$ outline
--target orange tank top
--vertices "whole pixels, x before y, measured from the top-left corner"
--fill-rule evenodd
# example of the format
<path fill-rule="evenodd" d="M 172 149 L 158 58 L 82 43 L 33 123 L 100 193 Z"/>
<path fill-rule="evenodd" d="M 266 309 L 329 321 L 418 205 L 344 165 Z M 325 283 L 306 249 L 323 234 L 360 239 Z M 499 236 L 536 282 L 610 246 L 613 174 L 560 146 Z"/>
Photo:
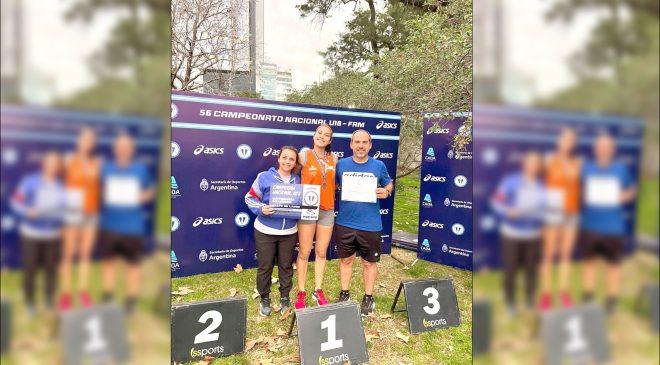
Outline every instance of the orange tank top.
<path fill-rule="evenodd" d="M 68 162 L 66 170 L 66 185 L 68 190 L 81 194 L 82 211 L 87 214 L 94 214 L 98 212 L 99 208 L 100 186 L 100 159 L 94 158 L 85 164 L 78 156 L 73 155 Z"/>
<path fill-rule="evenodd" d="M 316 156 L 313 150 L 305 150 L 303 165 L 301 172 L 301 180 L 303 184 L 317 185 L 321 185 L 321 190 L 320 209 L 325 210 L 330 210 L 334 209 L 335 188 L 335 170 L 336 166 L 332 153 L 325 153 L 322 155 Z M 325 187 L 323 184 L 324 180 L 323 176 L 325 171 Z"/>
<path fill-rule="evenodd" d="M 580 194 L 580 165 L 578 157 L 567 161 L 562 161 L 558 156 L 554 155 L 548 161 L 546 173 L 546 182 L 547 188 L 551 191 L 559 191 L 563 193 L 563 204 L 564 212 L 571 214 L 575 214 L 579 212 Z"/>

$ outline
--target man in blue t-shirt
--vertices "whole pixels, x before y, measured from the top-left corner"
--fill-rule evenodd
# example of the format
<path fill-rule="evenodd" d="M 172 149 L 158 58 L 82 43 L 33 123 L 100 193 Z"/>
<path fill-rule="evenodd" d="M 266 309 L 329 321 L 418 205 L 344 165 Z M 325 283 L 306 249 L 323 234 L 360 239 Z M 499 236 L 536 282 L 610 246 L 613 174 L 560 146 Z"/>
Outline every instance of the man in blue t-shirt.
<path fill-rule="evenodd" d="M 620 284 L 620 263 L 623 255 L 626 218 L 624 211 L 624 205 L 635 199 L 636 191 L 632 177 L 626 167 L 621 163 L 614 160 L 616 146 L 614 140 L 608 135 L 600 135 L 596 140 L 594 146 L 594 161 L 586 162 L 582 169 L 583 192 L 584 200 L 582 211 L 583 245 L 585 261 L 584 268 L 584 301 L 591 301 L 594 296 L 596 277 L 596 257 L 601 256 L 608 262 L 607 273 L 607 295 L 606 308 L 609 314 L 614 310 L 619 292 Z"/>
<path fill-rule="evenodd" d="M 391 196 L 393 188 L 393 183 L 383 162 L 372 158 L 368 154 L 372 146 L 370 134 L 366 130 L 359 129 L 352 133 L 350 146 L 353 152 L 352 156 L 338 161 L 336 168 L 336 183 L 341 190 L 341 194 L 335 228 L 337 253 L 340 259 L 340 268 L 341 290 L 338 301 L 348 301 L 350 297 L 349 289 L 353 263 L 356 257 L 356 252 L 360 253 L 362 260 L 365 291 L 361 306 L 361 313 L 366 316 L 374 311 L 375 307 L 373 296 L 373 290 L 377 274 L 377 263 L 380 259 L 381 250 L 380 246 L 382 225 L 378 199 L 385 199 Z"/>
<path fill-rule="evenodd" d="M 134 142 L 130 136 L 123 134 L 116 138 L 114 145 L 115 162 L 104 163 L 101 174 L 103 189 L 103 201 L 101 213 L 101 243 L 100 248 L 103 259 L 103 300 L 107 302 L 112 300 L 115 285 L 116 257 L 121 256 L 128 262 L 127 277 L 127 290 L 126 309 L 129 314 L 133 311 L 139 291 L 139 264 L 142 254 L 146 229 L 143 209 L 143 205 L 153 199 L 156 193 L 153 181 L 145 166 L 139 162 L 133 160 L 134 154 Z"/>

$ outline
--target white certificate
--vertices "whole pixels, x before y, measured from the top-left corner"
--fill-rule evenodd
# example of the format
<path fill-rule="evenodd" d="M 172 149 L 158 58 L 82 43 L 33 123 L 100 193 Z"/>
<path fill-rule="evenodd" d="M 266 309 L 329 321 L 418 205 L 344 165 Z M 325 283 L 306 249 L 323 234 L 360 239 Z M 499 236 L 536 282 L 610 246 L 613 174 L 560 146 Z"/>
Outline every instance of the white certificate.
<path fill-rule="evenodd" d="M 106 182 L 104 192 L 105 203 L 110 206 L 133 207 L 139 206 L 140 184 L 137 178 L 131 177 L 121 177 L 118 176 L 114 177 L 109 177 Z"/>
<path fill-rule="evenodd" d="M 620 206 L 621 202 L 622 187 L 620 181 L 613 177 L 601 176 L 603 177 L 588 177 L 586 183 L 586 192 L 585 201 L 587 205 L 596 206 L 602 206 L 613 207 Z"/>
<path fill-rule="evenodd" d="M 341 200 L 348 201 L 373 203 L 377 202 L 376 187 L 377 189 L 377 178 L 371 173 L 351 172 L 347 172 L 342 174 L 341 191 Z"/>
<path fill-rule="evenodd" d="M 549 188 L 546 193 L 546 201 L 548 210 L 554 212 L 564 212 L 565 193 L 563 189 Z"/>
<path fill-rule="evenodd" d="M 83 201 L 84 195 L 83 190 L 79 189 L 73 189 L 71 188 L 66 190 L 66 205 L 68 211 L 81 211 L 83 208 Z"/>

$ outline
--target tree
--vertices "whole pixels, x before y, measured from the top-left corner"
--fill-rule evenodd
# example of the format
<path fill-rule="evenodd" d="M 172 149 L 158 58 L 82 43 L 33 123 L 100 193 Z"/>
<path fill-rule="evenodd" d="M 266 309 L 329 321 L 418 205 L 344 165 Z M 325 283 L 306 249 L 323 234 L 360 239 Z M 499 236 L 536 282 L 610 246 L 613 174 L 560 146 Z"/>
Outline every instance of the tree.
<path fill-rule="evenodd" d="M 356 14 L 347 24 L 347 30 L 324 53 L 326 62 L 333 71 L 337 72 L 343 70 L 364 71 L 377 63 L 384 52 L 392 50 L 405 43 L 407 34 L 403 25 L 406 21 L 420 15 L 424 12 L 438 12 L 441 6 L 449 5 L 449 0 L 438 1 L 424 0 L 308 0 L 297 7 L 302 17 L 309 17 L 322 23 L 327 18 L 339 7 L 353 5 Z M 379 13 L 378 8 L 385 9 Z"/>
<path fill-rule="evenodd" d="M 222 81 L 222 77 L 227 77 L 230 84 L 236 76 L 238 70 L 248 68 L 247 51 L 249 43 L 249 35 L 243 20 L 247 18 L 245 2 L 234 0 L 172 0 L 171 63 L 170 80 L 172 89 L 189 90 L 199 90 L 206 84 Z M 229 73 L 211 72 L 211 70 L 229 70 Z M 205 75 L 209 76 L 204 80 Z"/>
<path fill-rule="evenodd" d="M 397 111 L 403 113 L 397 165 L 397 178 L 418 171 L 421 163 L 422 120 L 425 112 L 441 112 L 470 111 L 472 100 L 472 23 L 471 0 L 456 0 L 440 8 L 435 12 L 428 12 L 404 22 L 405 30 L 408 34 L 405 42 L 397 48 L 383 52 L 377 64 L 373 65 L 370 72 L 347 70 L 339 71 L 330 79 L 289 96 L 288 101 L 369 109 Z"/>

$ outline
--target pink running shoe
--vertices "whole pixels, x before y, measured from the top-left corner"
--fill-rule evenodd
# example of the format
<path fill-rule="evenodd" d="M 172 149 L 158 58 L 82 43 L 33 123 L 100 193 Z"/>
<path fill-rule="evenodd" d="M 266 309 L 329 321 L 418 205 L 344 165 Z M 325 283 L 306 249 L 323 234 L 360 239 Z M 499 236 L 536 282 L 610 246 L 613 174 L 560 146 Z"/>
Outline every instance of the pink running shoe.
<path fill-rule="evenodd" d="M 62 293 L 60 296 L 58 304 L 58 308 L 59 312 L 64 312 L 68 311 L 71 307 L 71 298 L 69 294 L 67 293 Z"/>
<path fill-rule="evenodd" d="M 306 297 L 306 292 L 304 291 L 299 291 L 297 295 L 297 299 L 295 303 L 295 309 L 302 309 L 306 307 L 305 301 Z"/>
<path fill-rule="evenodd" d="M 79 296 L 80 303 L 83 308 L 89 308 L 91 307 L 93 303 L 91 297 L 87 291 L 84 291 L 80 293 Z"/>
<path fill-rule="evenodd" d="M 570 295 L 568 291 L 564 291 L 560 293 L 560 301 L 563 308 L 568 308 L 572 307 L 573 303 L 572 297 Z"/>
<path fill-rule="evenodd" d="M 548 293 L 544 293 L 543 295 L 542 293 L 539 303 L 539 309 L 541 312 L 545 312 L 551 309 L 552 307 L 552 296 Z"/>
<path fill-rule="evenodd" d="M 319 306 L 327 305 L 329 303 L 325 297 L 324 292 L 321 290 L 323 289 L 316 289 L 314 293 L 312 295 L 315 300 Z"/>

